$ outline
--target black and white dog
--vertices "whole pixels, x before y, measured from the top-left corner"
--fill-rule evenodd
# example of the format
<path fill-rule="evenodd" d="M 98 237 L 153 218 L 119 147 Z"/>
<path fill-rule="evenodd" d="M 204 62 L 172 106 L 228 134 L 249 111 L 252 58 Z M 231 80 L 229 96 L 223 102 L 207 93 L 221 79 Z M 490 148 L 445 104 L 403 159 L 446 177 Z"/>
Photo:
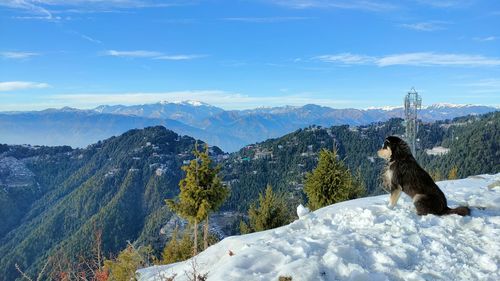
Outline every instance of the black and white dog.
<path fill-rule="evenodd" d="M 393 136 L 386 137 L 383 147 L 377 153 L 379 157 L 387 160 L 387 164 L 382 176 L 383 184 L 390 192 L 390 200 L 389 207 L 393 208 L 396 204 L 402 191 L 412 198 L 418 215 L 422 215 L 433 214 L 438 215 L 457 214 L 463 216 L 470 215 L 470 209 L 467 207 L 458 207 L 454 209 L 450 209 L 447 205 L 447 201 L 444 194 L 435 183 L 429 174 L 420 166 L 412 155 L 409 147 L 404 141 L 397 137 Z"/>

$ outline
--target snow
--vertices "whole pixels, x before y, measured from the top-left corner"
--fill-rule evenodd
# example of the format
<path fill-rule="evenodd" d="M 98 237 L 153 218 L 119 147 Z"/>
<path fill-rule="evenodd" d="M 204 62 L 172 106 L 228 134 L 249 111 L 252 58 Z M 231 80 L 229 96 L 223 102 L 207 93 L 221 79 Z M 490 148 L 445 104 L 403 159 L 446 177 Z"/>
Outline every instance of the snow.
<path fill-rule="evenodd" d="M 451 149 L 440 146 L 436 146 L 431 149 L 427 149 L 425 150 L 426 154 L 431 155 L 443 155 L 449 152 L 449 150 Z"/>
<path fill-rule="evenodd" d="M 294 281 L 311 280 L 500 280 L 500 173 L 495 175 L 482 175 L 460 180 L 438 182 L 439 187 L 446 193 L 450 207 L 467 204 L 472 208 L 472 215 L 468 217 L 453 215 L 440 217 L 432 215 L 417 216 L 410 198 L 403 194 L 394 210 L 387 207 L 388 195 L 363 198 L 335 204 L 304 215 L 299 219 L 288 225 L 271 230 L 227 238 L 209 248 L 194 258 L 199 273 L 208 273 L 208 280 L 278 280 L 279 276 L 291 276 Z M 192 260 L 169 265 L 146 268 L 138 271 L 139 281 L 159 280 L 159 276 L 170 276 L 176 273 L 175 281 L 187 280 L 185 272 L 191 272 Z"/>
<path fill-rule="evenodd" d="M 171 101 L 173 102 L 165 101 L 160 101 L 160 104 L 164 104 L 162 105 L 169 104 L 173 104 L 188 105 L 196 107 L 203 106 L 210 106 L 210 105 L 200 101 L 192 100 L 185 100 L 183 101 Z"/>
<path fill-rule="evenodd" d="M 401 106 L 383 106 L 381 107 L 368 107 L 364 110 L 375 110 L 390 111 L 398 109 L 403 109 L 403 107 Z"/>
<path fill-rule="evenodd" d="M 297 207 L 297 216 L 300 218 L 304 217 L 306 215 L 310 212 L 309 208 L 305 207 L 301 204 Z"/>

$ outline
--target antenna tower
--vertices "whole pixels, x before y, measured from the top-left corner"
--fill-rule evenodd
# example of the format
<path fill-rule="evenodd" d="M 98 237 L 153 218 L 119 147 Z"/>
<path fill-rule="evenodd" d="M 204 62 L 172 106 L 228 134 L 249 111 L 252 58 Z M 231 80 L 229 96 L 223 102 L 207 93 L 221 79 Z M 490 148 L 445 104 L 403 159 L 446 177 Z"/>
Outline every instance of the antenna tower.
<path fill-rule="evenodd" d="M 405 97 L 404 101 L 405 115 L 405 124 L 406 130 L 405 134 L 406 140 L 410 147 L 412 154 L 415 155 L 416 149 L 416 139 L 418 130 L 417 113 L 420 108 L 421 110 L 421 105 L 422 101 L 421 97 L 415 89 L 416 88 L 412 87 Z"/>

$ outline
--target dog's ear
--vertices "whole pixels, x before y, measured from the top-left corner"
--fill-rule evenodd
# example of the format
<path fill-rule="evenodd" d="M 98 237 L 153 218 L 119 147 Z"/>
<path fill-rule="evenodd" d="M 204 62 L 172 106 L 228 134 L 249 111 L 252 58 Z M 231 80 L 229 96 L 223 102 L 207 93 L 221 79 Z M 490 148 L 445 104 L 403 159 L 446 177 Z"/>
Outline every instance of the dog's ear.
<path fill-rule="evenodd" d="M 391 135 L 391 139 L 390 143 L 392 152 L 392 155 L 393 159 L 403 159 L 412 156 L 411 151 L 409 147 L 406 142 L 398 137 L 392 136 Z"/>

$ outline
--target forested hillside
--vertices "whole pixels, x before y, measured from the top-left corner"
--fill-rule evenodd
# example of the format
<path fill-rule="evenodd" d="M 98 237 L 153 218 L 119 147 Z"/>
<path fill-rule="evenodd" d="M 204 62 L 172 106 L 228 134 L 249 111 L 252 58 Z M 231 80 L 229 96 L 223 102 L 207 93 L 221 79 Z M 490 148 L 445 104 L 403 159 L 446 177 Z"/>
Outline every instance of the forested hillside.
<path fill-rule="evenodd" d="M 144 244 L 155 244 L 160 229 L 170 214 L 164 203 L 164 198 L 174 196 L 181 176 L 181 166 L 184 160 L 190 159 L 195 139 L 186 136 L 182 137 L 162 127 L 153 127 L 142 130 L 132 130 L 119 137 L 114 137 L 81 150 L 73 150 L 69 148 L 24 147 L 18 146 L 4 148 L 0 159 L 16 159 L 27 166 L 33 174 L 30 185 L 20 186 L 2 183 L 2 197 L 10 205 L 0 204 L 0 214 L 7 219 L 14 210 L 17 214 L 8 226 L 2 225 L 3 232 L 0 241 L 0 280 L 13 280 L 18 274 L 14 266 L 18 265 L 32 274 L 42 266 L 48 256 L 56 255 L 61 259 L 73 260 L 79 256 L 89 255 L 96 229 L 102 231 L 103 252 L 108 256 L 125 247 L 127 241 L 140 241 Z M 211 150 L 216 155 L 222 153 L 217 147 Z M 10 174 L 15 173 L 11 165 Z M 13 227 L 9 234 L 4 233 Z M 18 176 L 22 177 L 18 170 Z"/>
<path fill-rule="evenodd" d="M 328 128 L 313 126 L 299 130 L 279 138 L 248 146 L 236 153 L 231 154 L 230 159 L 224 162 L 224 173 L 226 182 L 231 186 L 231 196 L 224 207 L 230 210 L 234 209 L 245 210 L 250 202 L 269 184 L 279 190 L 290 194 L 290 204 L 293 205 L 304 199 L 302 190 L 305 174 L 316 166 L 319 151 L 324 148 L 335 149 L 353 173 L 360 173 L 364 181 L 369 195 L 382 193 L 379 178 L 384 162 L 376 156 L 376 152 L 382 145 L 385 137 L 389 135 L 404 135 L 403 119 L 392 119 L 386 122 L 376 123 L 365 126 L 335 126 Z M 445 179 L 452 168 L 457 168 L 457 176 L 462 178 L 471 175 L 485 173 L 495 173 L 500 171 L 500 153 L 498 149 L 500 141 L 500 112 L 477 116 L 462 117 L 451 120 L 420 124 L 418 136 L 418 148 L 416 159 L 437 179 Z M 440 155 L 429 155 L 427 150 L 440 146 L 446 148 L 447 153 Z"/>
<path fill-rule="evenodd" d="M 125 247 L 128 240 L 138 245 L 151 245 L 157 250 L 164 245 L 164 237 L 159 233 L 162 228 L 167 231 L 175 226 L 169 223 L 171 214 L 166 208 L 164 200 L 177 194 L 179 181 L 183 175 L 180 168 L 186 160 L 191 159 L 195 139 L 179 135 L 162 127 L 152 127 L 140 130 L 132 130 L 122 135 L 92 145 L 85 149 L 73 149 L 69 147 L 40 147 L 0 145 L 0 218 L 3 222 L 0 226 L 0 280 L 12 280 L 19 276 L 14 266 L 18 264 L 29 273 L 39 270 L 49 255 L 70 259 L 89 254 L 95 230 L 101 230 L 104 254 L 109 257 Z M 314 126 L 299 130 L 279 138 L 248 146 L 236 153 L 226 154 L 216 147 L 212 147 L 211 156 L 221 165 L 224 182 L 231 188 L 230 197 L 223 206 L 223 211 L 246 211 L 248 207 L 269 184 L 287 196 L 289 208 L 295 209 L 298 203 L 304 203 L 303 187 L 304 175 L 316 166 L 320 149 L 336 149 L 352 172 L 361 174 L 369 195 L 380 193 L 378 176 L 384 163 L 375 156 L 387 135 L 404 133 L 402 119 L 392 119 L 386 122 L 357 127 L 337 126 L 326 128 Z M 463 117 L 448 121 L 421 124 L 419 134 L 419 148 L 416 159 L 435 176 L 446 177 L 452 168 L 457 167 L 457 176 L 464 177 L 474 174 L 499 172 L 500 168 L 498 146 L 500 142 L 500 112 L 478 116 Z M 427 150 L 441 145 L 446 154 L 429 155 Z"/>

